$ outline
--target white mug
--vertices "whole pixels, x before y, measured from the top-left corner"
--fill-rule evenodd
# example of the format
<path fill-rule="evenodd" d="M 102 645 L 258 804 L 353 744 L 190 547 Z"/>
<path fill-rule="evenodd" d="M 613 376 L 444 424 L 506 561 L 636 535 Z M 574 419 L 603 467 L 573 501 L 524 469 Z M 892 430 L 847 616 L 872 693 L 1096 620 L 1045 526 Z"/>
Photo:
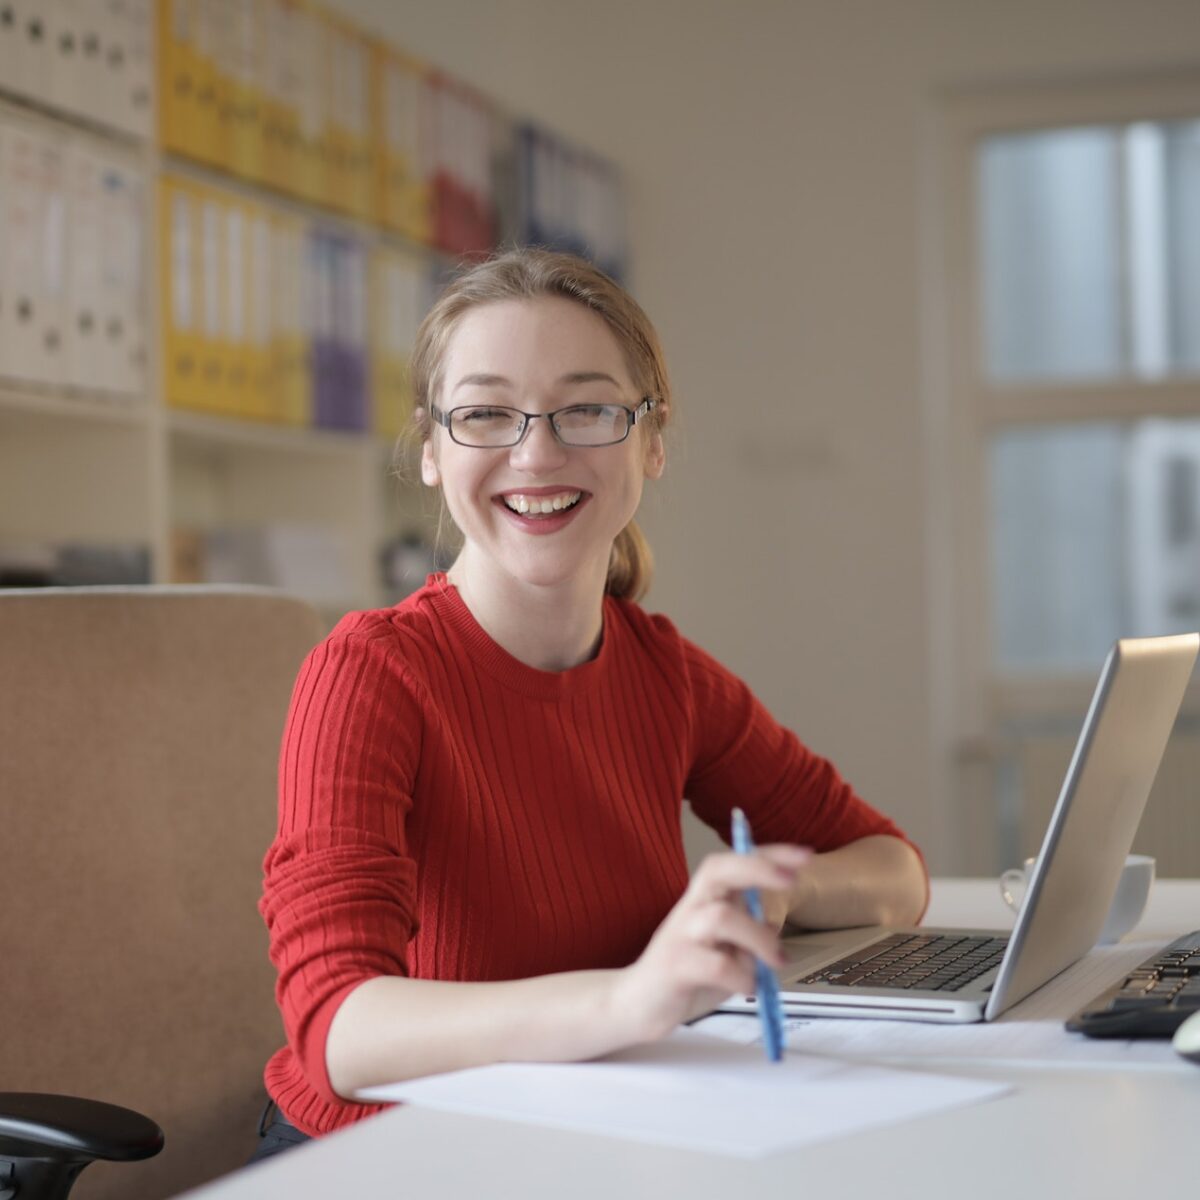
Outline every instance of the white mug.
<path fill-rule="evenodd" d="M 1155 874 L 1155 859 L 1151 856 L 1131 854 L 1126 859 L 1115 894 L 1096 944 L 1111 944 L 1117 942 L 1137 925 L 1145 909 Z M 1005 903 L 1015 911 L 1019 910 L 1036 859 L 1028 858 L 1022 868 L 1009 868 L 1000 877 L 1000 891 Z"/>

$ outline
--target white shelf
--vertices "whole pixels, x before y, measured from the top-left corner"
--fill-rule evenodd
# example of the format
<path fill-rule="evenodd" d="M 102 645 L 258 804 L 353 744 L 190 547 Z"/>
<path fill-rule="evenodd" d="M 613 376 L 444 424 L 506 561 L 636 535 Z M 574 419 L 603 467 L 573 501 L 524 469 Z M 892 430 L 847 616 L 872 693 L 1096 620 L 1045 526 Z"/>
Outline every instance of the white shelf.
<path fill-rule="evenodd" d="M 11 414 L 23 417 L 56 421 L 89 421 L 105 424 L 145 427 L 149 418 L 149 410 L 145 398 L 74 391 L 0 380 L 0 416 Z"/>
<path fill-rule="evenodd" d="M 94 118 L 90 114 L 66 109 L 13 90 L 0 78 L 0 113 L 21 117 L 32 116 L 42 122 L 56 125 L 65 133 L 83 133 L 103 142 L 115 143 L 136 151 L 151 145 L 150 139 Z"/>
<path fill-rule="evenodd" d="M 242 448 L 291 455 L 354 456 L 375 456 L 380 452 L 381 440 L 371 433 L 328 430 L 267 424 L 171 409 L 167 418 L 167 426 L 173 440 L 218 448 Z"/>
<path fill-rule="evenodd" d="M 66 386 L 40 386 L 0 377 L 0 539 L 56 545 L 75 542 L 149 546 L 155 583 L 170 582 L 175 534 L 206 533 L 227 529 L 296 527 L 327 531 L 344 559 L 344 596 L 317 598 L 323 615 L 331 626 L 344 610 L 387 602 L 379 565 L 380 548 L 402 528 L 429 527 L 418 488 L 406 490 L 389 477 L 393 440 L 375 434 L 276 425 L 169 407 L 165 400 L 159 296 L 162 228 L 156 215 L 157 182 L 166 173 L 188 176 L 346 230 L 365 241 L 400 248 L 433 264 L 452 261 L 438 251 L 377 227 L 173 156 L 147 141 L 6 92 L 0 80 L 0 114 L 65 138 L 79 138 L 131 161 L 146 179 L 143 303 L 147 360 L 143 392 L 122 397 Z"/>

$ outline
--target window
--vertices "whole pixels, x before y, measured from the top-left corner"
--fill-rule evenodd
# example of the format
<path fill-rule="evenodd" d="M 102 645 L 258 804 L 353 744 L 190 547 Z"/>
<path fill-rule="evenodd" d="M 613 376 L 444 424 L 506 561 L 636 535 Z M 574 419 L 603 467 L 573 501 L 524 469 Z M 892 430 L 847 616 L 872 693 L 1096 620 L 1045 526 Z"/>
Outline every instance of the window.
<path fill-rule="evenodd" d="M 1200 80 L 1180 76 L 1065 87 L 983 90 L 947 99 L 931 126 L 939 139 L 928 209 L 930 327 L 929 426 L 931 573 L 935 605 L 933 660 L 935 741 L 944 751 L 938 801 L 947 831 L 944 855 L 955 871 L 994 870 L 1036 850 L 1104 656 L 1115 637 L 1200 629 Z M 1165 873 L 1200 871 L 1200 812 L 1190 801 L 1193 773 L 1180 764 L 1200 762 L 1200 708 L 1194 696 L 1177 729 L 1142 828 Z M 1156 797 L 1168 790 L 1173 816 L 1154 816 Z"/>
<path fill-rule="evenodd" d="M 1011 676 L 1034 673 L 1062 676 L 1093 673 L 1116 637 L 1175 633 L 1200 628 L 1200 420 L 1149 419 L 1135 423 L 1093 422 L 1003 428 L 991 436 L 989 450 L 993 617 L 992 659 L 999 674 Z"/>
<path fill-rule="evenodd" d="M 1145 379 L 1200 373 L 1200 119 L 1106 127 L 1081 127 L 992 136 L 982 141 L 978 152 L 979 228 L 988 376 L 996 382 L 1103 380 L 1130 376 Z"/>

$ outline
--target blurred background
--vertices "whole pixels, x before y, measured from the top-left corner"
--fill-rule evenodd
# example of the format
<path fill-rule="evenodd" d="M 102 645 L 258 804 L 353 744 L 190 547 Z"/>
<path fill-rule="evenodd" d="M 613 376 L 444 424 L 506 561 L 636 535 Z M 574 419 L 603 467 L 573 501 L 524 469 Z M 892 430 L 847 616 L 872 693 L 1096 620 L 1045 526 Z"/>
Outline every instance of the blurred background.
<path fill-rule="evenodd" d="M 587 254 L 633 289 L 662 332 L 678 397 L 667 473 L 642 506 L 658 569 L 648 601 L 745 678 L 775 713 L 915 836 L 938 873 L 990 873 L 1035 851 L 1106 650 L 1116 636 L 1189 630 L 1200 624 L 1200 26 L 1194 0 L 726 0 L 326 0 L 5 0 L 0 5 L 0 585 L 226 581 L 282 586 L 317 603 L 331 625 L 346 609 L 392 603 L 421 582 L 438 557 L 437 508 L 393 454 L 407 411 L 407 355 L 424 308 L 458 262 L 505 243 L 550 244 Z M 1163 874 L 1200 873 L 1200 722 L 1188 700 L 1135 848 L 1158 856 Z"/>

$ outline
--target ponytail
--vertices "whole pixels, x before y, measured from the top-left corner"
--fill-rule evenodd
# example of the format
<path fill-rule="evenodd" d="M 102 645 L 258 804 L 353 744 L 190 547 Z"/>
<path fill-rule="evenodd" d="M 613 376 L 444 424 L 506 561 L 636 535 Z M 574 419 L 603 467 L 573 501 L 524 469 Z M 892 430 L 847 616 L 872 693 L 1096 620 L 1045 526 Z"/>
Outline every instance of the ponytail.
<path fill-rule="evenodd" d="M 615 539 L 611 553 L 605 589 L 606 593 L 619 599 L 637 602 L 649 588 L 653 571 L 653 558 L 650 546 L 635 521 L 631 520 Z"/>

